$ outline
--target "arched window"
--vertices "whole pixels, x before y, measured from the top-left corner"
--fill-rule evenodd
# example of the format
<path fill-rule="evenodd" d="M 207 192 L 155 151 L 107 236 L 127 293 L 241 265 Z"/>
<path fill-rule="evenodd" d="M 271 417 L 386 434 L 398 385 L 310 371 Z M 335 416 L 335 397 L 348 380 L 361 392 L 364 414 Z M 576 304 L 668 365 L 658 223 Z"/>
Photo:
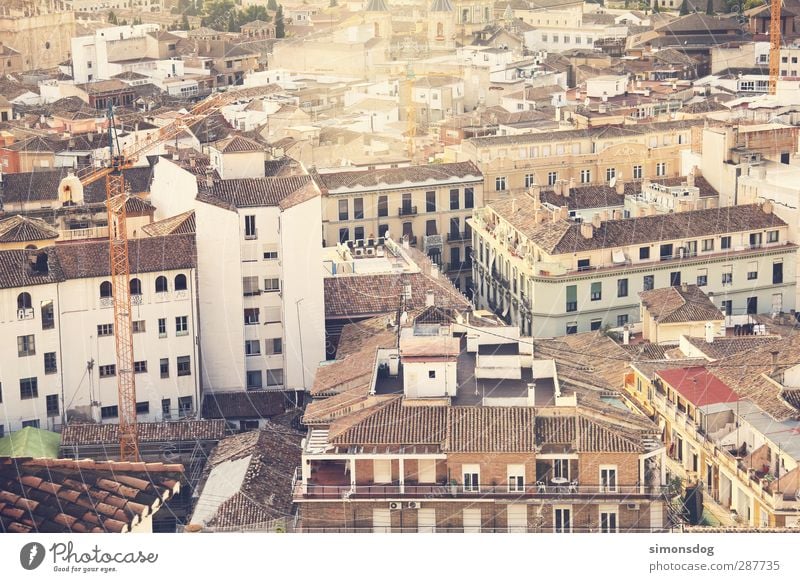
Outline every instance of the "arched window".
<path fill-rule="evenodd" d="M 112 297 L 112 285 L 110 281 L 105 281 L 100 284 L 100 298 L 108 298 Z"/>
<path fill-rule="evenodd" d="M 31 296 L 28 292 L 23 292 L 18 295 L 17 300 L 17 309 L 32 309 L 32 303 Z"/>
<path fill-rule="evenodd" d="M 174 284 L 174 288 L 176 291 L 181 290 L 187 290 L 187 280 L 185 274 L 179 274 L 175 276 Z"/>
<path fill-rule="evenodd" d="M 35 250 L 37 249 L 36 245 L 32 244 L 28 244 L 30 245 L 26 245 L 25 249 L 28 250 Z"/>
<path fill-rule="evenodd" d="M 168 282 L 166 276 L 158 276 L 155 283 L 155 289 L 156 293 L 168 292 Z"/>
<path fill-rule="evenodd" d="M 130 295 L 142 295 L 142 287 L 140 279 L 136 278 L 130 279 Z"/>

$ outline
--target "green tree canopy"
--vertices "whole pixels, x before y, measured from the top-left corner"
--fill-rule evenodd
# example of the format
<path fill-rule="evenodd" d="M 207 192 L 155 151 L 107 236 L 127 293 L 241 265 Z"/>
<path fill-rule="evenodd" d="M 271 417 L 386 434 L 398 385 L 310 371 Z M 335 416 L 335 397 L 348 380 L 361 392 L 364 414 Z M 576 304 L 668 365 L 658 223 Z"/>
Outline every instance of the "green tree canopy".
<path fill-rule="evenodd" d="M 283 13 L 283 9 L 282 5 L 279 5 L 276 12 L 275 16 L 276 36 L 278 38 L 285 38 L 285 26 Z"/>
<path fill-rule="evenodd" d="M 683 1 L 680 7 L 679 14 L 682 15 L 688 15 L 690 11 L 688 0 L 683 0 Z"/>

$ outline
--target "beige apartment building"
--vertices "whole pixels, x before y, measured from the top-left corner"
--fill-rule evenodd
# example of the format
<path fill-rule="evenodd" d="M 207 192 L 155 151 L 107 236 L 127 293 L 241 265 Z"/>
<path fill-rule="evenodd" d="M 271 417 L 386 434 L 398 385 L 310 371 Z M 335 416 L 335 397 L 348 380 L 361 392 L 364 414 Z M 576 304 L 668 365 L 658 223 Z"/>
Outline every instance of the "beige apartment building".
<path fill-rule="evenodd" d="M 624 219 L 618 211 L 612 220 L 597 213 L 591 222 L 567 221 L 568 207 L 553 211 L 545 209 L 538 201 L 525 197 L 493 202 L 468 221 L 473 231 L 474 305 L 490 309 L 528 335 L 548 337 L 623 326 L 639 320 L 639 292 L 687 283 L 696 284 L 708 294 L 714 293 L 714 301 L 726 315 L 790 312 L 795 306 L 795 279 L 796 245 L 789 241 L 787 224 L 772 212 L 771 203 L 650 215 Z"/>
<path fill-rule="evenodd" d="M 54 2 L 36 2 L 29 0 L 16 0 L 0 3 L 0 43 L 14 49 L 22 55 L 22 70 L 29 70 L 53 68 L 70 56 L 70 41 L 75 35 L 75 14 Z"/>
<path fill-rule="evenodd" d="M 484 196 L 487 202 L 504 198 L 524 192 L 533 185 L 552 186 L 558 181 L 574 180 L 575 184 L 603 184 L 621 180 L 625 181 L 676 177 L 681 175 L 681 152 L 691 148 L 693 126 L 702 126 L 705 120 L 686 120 L 643 124 L 598 127 L 585 129 L 472 138 L 462 142 L 459 149 L 450 150 L 457 161 L 473 161 L 484 175 Z"/>
<path fill-rule="evenodd" d="M 351 242 L 357 254 L 360 246 L 366 252 L 363 241 L 389 235 L 395 240 L 407 239 L 410 245 L 427 254 L 450 278 L 458 289 L 467 291 L 472 285 L 471 256 L 471 234 L 467 221 L 474 209 L 483 206 L 483 176 L 472 162 L 457 163 L 382 169 L 367 171 L 362 170 L 319 174 L 317 180 L 323 195 L 323 236 L 326 245 Z"/>

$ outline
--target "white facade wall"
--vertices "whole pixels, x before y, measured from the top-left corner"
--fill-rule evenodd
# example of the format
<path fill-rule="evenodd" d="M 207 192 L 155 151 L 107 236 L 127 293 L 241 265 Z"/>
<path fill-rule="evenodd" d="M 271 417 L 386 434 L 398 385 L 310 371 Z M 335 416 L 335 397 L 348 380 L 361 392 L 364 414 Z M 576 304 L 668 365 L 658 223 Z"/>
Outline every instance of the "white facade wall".
<path fill-rule="evenodd" d="M 457 366 L 456 362 L 431 361 L 431 362 L 403 362 L 404 386 L 406 396 L 410 398 L 439 397 L 446 396 L 456 396 L 457 390 Z M 430 378 L 430 372 L 434 372 L 434 377 Z"/>

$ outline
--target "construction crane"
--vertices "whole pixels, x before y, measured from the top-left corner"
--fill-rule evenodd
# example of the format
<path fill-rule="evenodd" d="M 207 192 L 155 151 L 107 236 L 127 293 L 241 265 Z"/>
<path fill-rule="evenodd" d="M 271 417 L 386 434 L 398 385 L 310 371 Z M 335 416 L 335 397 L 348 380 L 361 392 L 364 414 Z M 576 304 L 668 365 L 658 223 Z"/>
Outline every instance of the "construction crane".
<path fill-rule="evenodd" d="M 769 66 L 769 95 L 776 95 L 777 91 L 777 84 L 780 72 L 781 31 L 781 0 L 771 0 L 770 15 L 770 43 Z"/>
<path fill-rule="evenodd" d="M 106 201 L 108 221 L 109 244 L 116 350 L 116 374 L 118 386 L 118 402 L 120 459 L 124 461 L 140 461 L 137 430 L 135 376 L 133 366 L 133 348 L 130 287 L 130 273 L 126 219 L 126 205 L 129 195 L 125 184 L 123 171 L 134 166 L 143 155 L 159 145 L 176 137 L 191 125 L 206 118 L 239 97 L 237 92 L 216 93 L 198 103 L 186 114 L 166 125 L 157 132 L 127 148 L 120 148 L 116 132 L 113 103 L 109 103 L 108 118 L 108 162 L 102 167 L 88 167 L 74 173 L 83 187 L 105 178 L 106 182 Z M 62 182 L 61 188 L 69 189 L 69 183 Z"/>

